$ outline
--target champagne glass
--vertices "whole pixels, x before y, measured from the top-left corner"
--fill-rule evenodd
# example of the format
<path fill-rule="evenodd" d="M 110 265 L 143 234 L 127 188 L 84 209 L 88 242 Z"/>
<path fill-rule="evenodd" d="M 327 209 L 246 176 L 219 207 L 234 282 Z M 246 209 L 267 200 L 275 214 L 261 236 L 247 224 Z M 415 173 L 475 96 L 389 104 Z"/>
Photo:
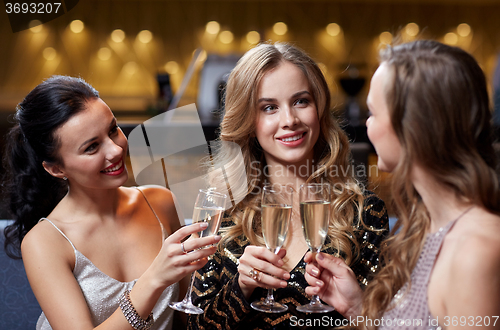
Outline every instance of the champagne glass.
<path fill-rule="evenodd" d="M 315 254 L 320 252 L 325 240 L 328 230 L 330 211 L 330 185 L 327 183 L 310 183 L 301 185 L 299 189 L 299 193 L 300 211 L 305 238 L 311 252 Z M 335 310 L 331 306 L 322 304 L 317 294 L 313 295 L 309 304 L 304 305 L 297 307 L 297 311 L 308 313 L 320 313 L 329 312 Z"/>
<path fill-rule="evenodd" d="M 211 236 L 217 234 L 219 229 L 227 197 L 226 195 L 216 192 L 211 189 L 206 190 L 200 189 L 195 204 L 193 214 L 193 223 L 202 222 L 208 222 L 208 227 L 199 233 L 199 237 Z M 182 301 L 169 303 L 170 307 L 176 310 L 190 314 L 202 314 L 204 310 L 192 304 L 192 288 L 195 276 L 193 272 L 191 276 L 190 284 L 185 297 Z"/>
<path fill-rule="evenodd" d="M 270 250 L 277 254 L 283 245 L 287 234 L 292 211 L 293 189 L 290 187 L 278 185 L 265 185 L 263 189 L 261 207 L 262 207 L 261 220 L 262 231 L 266 246 Z M 267 297 L 262 301 L 255 301 L 251 303 L 251 307 L 258 311 L 270 313 L 277 313 L 287 311 L 288 307 L 274 301 L 273 288 L 268 288 Z"/>

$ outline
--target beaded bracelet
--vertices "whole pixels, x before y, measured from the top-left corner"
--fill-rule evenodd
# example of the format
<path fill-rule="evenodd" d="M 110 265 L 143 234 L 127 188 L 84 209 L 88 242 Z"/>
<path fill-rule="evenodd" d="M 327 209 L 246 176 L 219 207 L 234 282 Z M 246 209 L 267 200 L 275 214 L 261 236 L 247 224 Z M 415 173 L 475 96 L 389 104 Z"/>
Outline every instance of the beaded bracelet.
<path fill-rule="evenodd" d="M 154 323 L 153 313 L 150 314 L 146 320 L 142 319 L 140 315 L 137 312 L 132 304 L 130 297 L 130 290 L 126 290 L 121 297 L 119 305 L 124 315 L 128 322 L 134 329 L 139 330 L 147 330 L 151 329 L 151 328 Z"/>

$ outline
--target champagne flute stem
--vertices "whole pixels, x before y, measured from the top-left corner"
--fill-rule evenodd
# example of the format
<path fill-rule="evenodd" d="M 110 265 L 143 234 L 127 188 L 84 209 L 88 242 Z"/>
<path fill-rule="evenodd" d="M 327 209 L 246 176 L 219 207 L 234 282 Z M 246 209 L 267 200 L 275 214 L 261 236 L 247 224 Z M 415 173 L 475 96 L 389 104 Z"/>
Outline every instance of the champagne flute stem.
<path fill-rule="evenodd" d="M 195 276 L 194 271 L 191 275 L 190 283 L 184 299 L 187 303 L 192 304 L 192 299 L 191 297 L 192 289 L 194 282 Z"/>
<path fill-rule="evenodd" d="M 313 305 L 322 305 L 321 301 L 320 300 L 318 295 L 313 295 L 311 298 L 310 304 Z"/>
<path fill-rule="evenodd" d="M 267 296 L 265 302 L 266 305 L 272 305 L 274 302 L 273 290 L 274 291 L 272 288 L 268 288 L 268 291 Z"/>
<path fill-rule="evenodd" d="M 318 295 L 313 295 L 311 298 L 310 305 L 320 305 L 322 304 L 320 300 Z M 314 263 L 316 264 L 316 258 L 317 256 L 320 252 L 321 251 L 321 247 L 319 247 L 315 249 L 311 249 L 313 256 Z"/>

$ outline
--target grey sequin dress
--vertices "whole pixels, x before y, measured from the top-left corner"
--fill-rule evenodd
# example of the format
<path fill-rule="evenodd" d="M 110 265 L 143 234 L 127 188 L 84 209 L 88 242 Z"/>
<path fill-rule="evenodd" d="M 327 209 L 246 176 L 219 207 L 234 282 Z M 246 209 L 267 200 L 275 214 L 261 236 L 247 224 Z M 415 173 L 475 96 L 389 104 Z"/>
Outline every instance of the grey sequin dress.
<path fill-rule="evenodd" d="M 91 261 L 75 248 L 73 244 L 63 232 L 48 219 L 43 218 L 39 221 L 45 220 L 51 223 L 68 241 L 74 249 L 75 257 L 75 265 L 73 273 L 79 285 L 86 300 L 92 319 L 93 325 L 96 326 L 102 323 L 114 313 L 119 306 L 119 299 L 126 290 L 131 290 L 137 280 L 126 282 L 121 282 L 105 274 L 94 265 Z M 169 302 L 178 300 L 179 292 L 179 283 L 175 283 L 165 289 L 154 308 L 153 313 L 155 321 L 151 329 L 160 330 L 168 330 L 172 329 L 173 315 L 173 310 L 167 307 Z M 53 330 L 43 312 L 39 318 L 36 327 L 37 330 Z M 160 221 L 163 237 L 165 239 L 167 235 Z"/>
<path fill-rule="evenodd" d="M 437 324 L 437 319 L 431 315 L 428 304 L 427 290 L 431 273 L 439 251 L 446 235 L 453 226 L 466 212 L 464 212 L 461 216 L 441 228 L 435 233 L 428 234 L 417 263 L 411 274 L 411 285 L 409 291 L 406 283 L 397 293 L 394 297 L 391 303 L 390 309 L 385 312 L 382 319 L 378 320 L 382 323 L 378 330 L 389 329 L 419 329 L 438 330 L 442 328 Z"/>

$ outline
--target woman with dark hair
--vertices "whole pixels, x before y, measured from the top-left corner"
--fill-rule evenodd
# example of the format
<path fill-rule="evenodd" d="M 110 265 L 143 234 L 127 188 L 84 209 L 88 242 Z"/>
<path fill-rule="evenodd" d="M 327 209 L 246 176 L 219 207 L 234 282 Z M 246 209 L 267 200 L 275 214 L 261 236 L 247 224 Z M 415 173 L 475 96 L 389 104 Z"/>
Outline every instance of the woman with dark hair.
<path fill-rule="evenodd" d="M 232 201 L 236 201 L 222 225 L 222 239 L 214 256 L 196 276 L 193 301 L 205 310 L 204 314 L 190 317 L 188 326 L 193 329 L 226 328 L 241 327 L 247 329 L 288 329 L 292 326 L 302 326 L 325 315 L 331 322 L 342 317 L 337 313 L 309 315 L 297 311 L 295 307 L 309 303 L 310 299 L 304 291 L 307 284 L 304 278 L 305 263 L 303 257 L 308 249 L 303 233 L 297 193 L 295 199 L 288 234 L 282 250 L 276 255 L 264 245 L 261 221 L 261 192 L 265 182 L 291 187 L 297 192 L 301 184 L 325 182 L 333 187 L 331 194 L 332 203 L 327 236 L 323 250 L 329 254 L 340 255 L 353 269 L 361 287 L 365 287 L 377 270 L 379 244 L 387 233 L 388 220 L 384 203 L 360 184 L 354 177 L 348 138 L 333 117 L 330 108 L 330 94 L 324 76 L 315 62 L 301 50 L 288 44 L 278 43 L 260 45 L 250 50 L 241 58 L 229 77 L 225 95 L 225 112 L 220 133 L 221 145 L 214 160 L 214 164 L 225 164 L 225 173 L 230 181 L 240 181 L 238 166 L 245 167 L 247 185 L 231 190 Z M 274 314 L 257 312 L 249 304 L 266 296 L 267 288 L 275 288 L 275 301 L 288 306 L 288 311 Z M 225 141 L 239 145 L 244 160 L 241 164 L 235 161 L 234 153 Z M 212 185 L 225 184 L 215 170 Z"/>
<path fill-rule="evenodd" d="M 318 258 L 319 268 L 311 265 L 308 270 L 309 293 L 318 293 L 325 301 L 336 306 L 338 301 L 347 301 L 344 316 L 364 315 L 367 327 L 392 328 L 402 326 L 401 321 L 409 329 L 494 327 L 499 327 L 494 317 L 500 315 L 500 196 L 495 154 L 492 143 L 491 114 L 485 76 L 474 58 L 463 50 L 433 41 L 417 41 L 385 49 L 381 54 L 381 64 L 373 76 L 367 101 L 371 114 L 367 122 L 368 134 L 379 156 L 378 164 L 381 169 L 393 173 L 393 195 L 400 219 L 393 230 L 396 234 L 389 238 L 382 252 L 384 266 L 367 288 L 363 301 L 344 263 L 338 259 L 323 255 Z"/>
<path fill-rule="evenodd" d="M 121 187 L 127 180 L 125 161 L 127 150 L 127 141 L 109 107 L 100 99 L 97 91 L 81 79 L 63 76 L 53 76 L 34 88 L 18 106 L 15 117 L 16 123 L 8 135 L 4 163 L 7 171 L 4 184 L 9 200 L 9 204 L 15 223 L 5 229 L 7 252 L 14 257 L 19 257 L 20 250 L 30 284 L 43 312 L 37 323 L 37 329 L 131 329 L 171 329 L 173 311 L 167 308 L 169 301 L 176 301 L 179 294 L 179 281 L 206 263 L 206 257 L 214 252 L 215 248 L 197 249 L 218 241 L 218 237 L 191 239 L 182 243 L 185 237 L 204 228 L 201 224 L 181 228 L 174 204 L 174 195 L 165 188 L 153 186 L 130 188 Z"/>

